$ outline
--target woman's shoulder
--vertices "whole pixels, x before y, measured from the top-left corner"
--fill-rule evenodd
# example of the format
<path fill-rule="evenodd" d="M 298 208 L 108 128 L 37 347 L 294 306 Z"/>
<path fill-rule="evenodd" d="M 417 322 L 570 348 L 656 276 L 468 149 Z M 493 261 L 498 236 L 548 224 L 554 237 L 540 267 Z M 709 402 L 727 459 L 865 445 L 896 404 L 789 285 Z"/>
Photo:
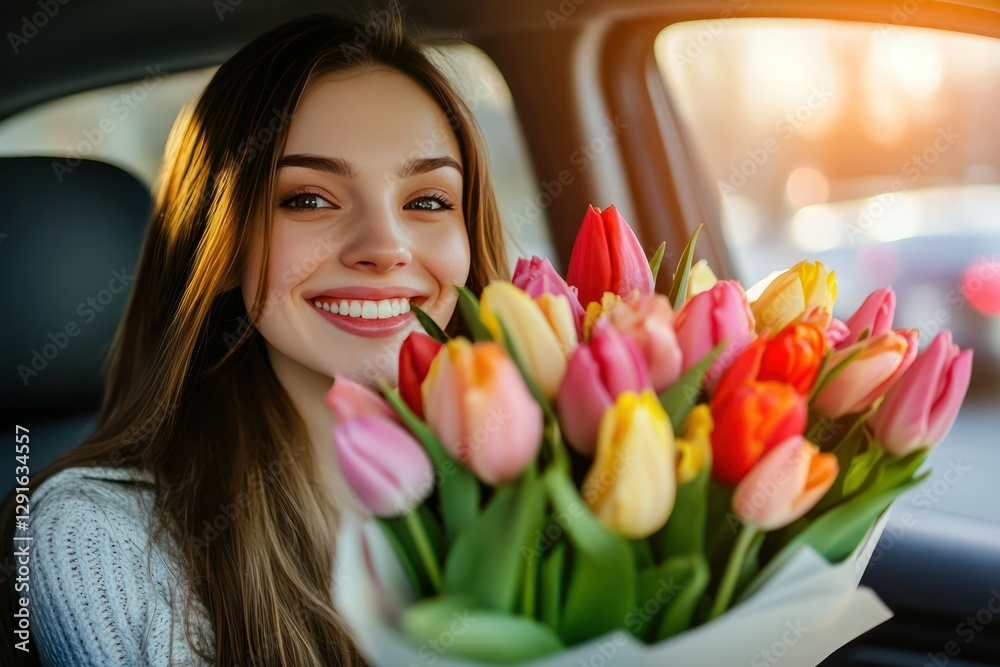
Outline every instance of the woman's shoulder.
<path fill-rule="evenodd" d="M 37 546 L 40 539 L 44 541 L 75 534 L 84 529 L 88 531 L 87 536 L 92 539 L 98 537 L 94 532 L 115 531 L 133 539 L 146 533 L 152 507 L 153 478 L 150 472 L 134 468 L 125 468 L 80 466 L 64 469 L 47 478 L 30 494 L 28 532 L 33 535 Z"/>
<path fill-rule="evenodd" d="M 37 633 L 43 655 L 85 657 L 102 664 L 160 664 L 156 658 L 165 655 L 187 655 L 180 620 L 187 584 L 178 562 L 150 536 L 153 482 L 152 474 L 135 468 L 75 467 L 62 470 L 46 479 L 31 495 L 28 525 L 14 534 L 26 536 L 32 552 L 30 595 L 38 624 Z"/>

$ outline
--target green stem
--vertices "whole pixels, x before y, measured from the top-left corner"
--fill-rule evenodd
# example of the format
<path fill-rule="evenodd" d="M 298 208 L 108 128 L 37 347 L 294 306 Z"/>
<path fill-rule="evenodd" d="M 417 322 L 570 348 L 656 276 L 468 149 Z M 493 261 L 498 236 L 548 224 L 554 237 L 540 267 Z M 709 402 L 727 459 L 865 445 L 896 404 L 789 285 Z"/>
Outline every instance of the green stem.
<path fill-rule="evenodd" d="M 732 598 L 736 584 L 754 538 L 759 531 L 748 524 L 744 524 L 739 534 L 729 559 L 717 594 L 710 612 L 708 619 L 710 621 L 716 618 L 726 611 Z"/>
<path fill-rule="evenodd" d="M 541 558 L 540 554 L 535 554 L 527 558 L 525 570 L 525 577 L 522 600 L 522 607 L 521 612 L 522 616 L 530 619 L 535 617 L 536 597 L 536 586 L 538 574 L 538 562 Z"/>
<path fill-rule="evenodd" d="M 437 561 L 424 527 L 415 511 L 411 511 L 405 514 L 405 522 L 414 540 L 418 552 L 436 592 L 441 592 L 443 588 L 443 579 Z"/>
<path fill-rule="evenodd" d="M 561 436 L 561 432 L 558 421 L 554 419 L 549 424 L 550 434 L 548 439 L 553 462 L 567 469 L 569 468 L 569 460 L 565 444 Z"/>

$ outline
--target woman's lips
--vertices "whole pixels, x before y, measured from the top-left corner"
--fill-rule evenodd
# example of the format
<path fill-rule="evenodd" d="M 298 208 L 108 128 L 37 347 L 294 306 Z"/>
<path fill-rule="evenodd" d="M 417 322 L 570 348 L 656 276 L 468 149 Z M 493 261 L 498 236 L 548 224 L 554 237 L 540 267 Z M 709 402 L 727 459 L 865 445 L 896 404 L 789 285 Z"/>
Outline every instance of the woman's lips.
<path fill-rule="evenodd" d="M 335 326 L 351 334 L 366 337 L 381 337 L 393 335 L 407 328 L 415 318 L 414 313 L 407 308 L 407 312 L 401 312 L 397 315 L 372 319 L 347 314 L 333 313 L 317 305 L 315 301 L 309 301 L 310 305 L 321 316 Z"/>

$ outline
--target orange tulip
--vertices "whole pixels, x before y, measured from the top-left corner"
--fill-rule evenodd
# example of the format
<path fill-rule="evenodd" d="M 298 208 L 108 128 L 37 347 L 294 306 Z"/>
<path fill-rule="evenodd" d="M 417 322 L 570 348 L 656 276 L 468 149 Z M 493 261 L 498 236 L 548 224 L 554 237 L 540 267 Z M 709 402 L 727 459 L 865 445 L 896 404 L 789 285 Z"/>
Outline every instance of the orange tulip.
<path fill-rule="evenodd" d="M 768 450 L 791 436 L 802 434 L 806 424 L 806 399 L 789 384 L 782 382 L 767 381 L 742 384 L 722 395 L 723 400 L 716 394 L 710 405 L 715 426 L 711 434 L 713 465 L 713 476 L 719 483 L 734 484 L 739 482 Z"/>
<path fill-rule="evenodd" d="M 471 343 L 463 338 L 454 338 L 445 344 L 432 363 L 428 374 L 422 385 L 422 399 L 427 423 L 440 438 L 449 454 L 469 467 L 478 478 L 492 485 L 504 484 L 516 478 L 538 453 L 542 440 L 543 418 L 541 407 L 534 399 L 514 363 L 499 344 L 492 342 Z"/>
<path fill-rule="evenodd" d="M 827 348 L 827 341 L 824 332 L 820 327 L 810 324 L 800 324 L 796 323 L 784 328 L 766 343 L 760 364 L 759 380 L 765 381 L 770 380 L 789 382 L 799 393 L 808 394 L 815 382 Z"/>
<path fill-rule="evenodd" d="M 761 336 L 752 342 L 736 359 L 723 375 L 715 391 L 714 398 L 715 402 L 724 402 L 732 392 L 739 387 L 752 382 L 771 381 L 790 384 L 800 394 L 807 395 L 815 382 L 828 347 L 826 336 L 821 327 L 811 323 L 793 323 L 772 337 Z"/>

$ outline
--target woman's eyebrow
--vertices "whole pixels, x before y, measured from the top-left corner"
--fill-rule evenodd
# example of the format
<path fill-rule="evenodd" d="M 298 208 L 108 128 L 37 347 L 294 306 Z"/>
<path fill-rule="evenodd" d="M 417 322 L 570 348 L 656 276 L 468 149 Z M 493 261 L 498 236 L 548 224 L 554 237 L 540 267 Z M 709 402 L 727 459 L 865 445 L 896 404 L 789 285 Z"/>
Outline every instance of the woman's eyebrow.
<path fill-rule="evenodd" d="M 459 175 L 464 175 L 461 167 L 456 160 L 449 156 L 438 156 L 440 157 L 422 158 L 412 158 L 403 163 L 400 167 L 397 173 L 402 178 L 406 178 L 445 167 L 450 167 L 458 171 Z"/>
<path fill-rule="evenodd" d="M 277 169 L 290 166 L 306 168 L 326 172 L 345 177 L 356 177 L 357 173 L 346 160 L 339 158 L 308 154 L 290 154 L 282 157 L 278 162 Z M 456 170 L 460 175 L 464 175 L 462 168 L 456 160 L 449 156 L 438 156 L 426 158 L 412 158 L 402 163 L 397 171 L 398 175 L 402 178 L 407 178 L 441 168 L 450 167 Z"/>
<path fill-rule="evenodd" d="M 291 154 L 281 157 L 277 165 L 278 170 L 287 166 L 302 167 L 348 177 L 355 177 L 356 173 L 345 159 L 307 154 Z"/>

